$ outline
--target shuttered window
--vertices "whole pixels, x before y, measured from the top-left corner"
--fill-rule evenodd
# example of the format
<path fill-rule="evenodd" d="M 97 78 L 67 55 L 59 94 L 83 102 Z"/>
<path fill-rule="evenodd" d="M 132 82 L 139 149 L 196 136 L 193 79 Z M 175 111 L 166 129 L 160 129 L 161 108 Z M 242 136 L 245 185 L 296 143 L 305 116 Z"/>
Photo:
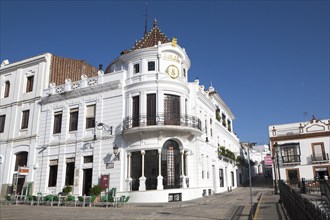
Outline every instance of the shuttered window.
<path fill-rule="evenodd" d="M 140 106 L 139 102 L 140 98 L 139 96 L 136 96 L 132 98 L 132 119 L 133 121 L 132 126 L 135 127 L 139 126 L 140 109 L 139 104 Z"/>
<path fill-rule="evenodd" d="M 61 132 L 62 116 L 62 112 L 55 112 L 54 115 L 54 123 L 53 130 L 53 134 L 56 134 Z"/>
<path fill-rule="evenodd" d="M 26 88 L 26 92 L 31 92 L 33 90 L 34 76 L 28 76 L 27 79 Z"/>
<path fill-rule="evenodd" d="M 89 128 L 94 128 L 95 126 L 95 107 L 97 106 L 93 105 L 89 105 L 88 107 L 87 105 L 86 112 L 86 129 Z"/>
<path fill-rule="evenodd" d="M 28 128 L 29 116 L 29 110 L 26 110 L 22 112 L 22 118 L 21 125 L 21 129 L 26 129 Z"/>
<path fill-rule="evenodd" d="M 180 97 L 178 96 L 173 95 L 165 94 L 164 107 L 164 116 L 165 122 L 164 120 L 165 125 L 180 125 Z"/>
<path fill-rule="evenodd" d="M 147 125 L 155 125 L 156 123 L 156 94 L 148 94 L 147 97 Z"/>
<path fill-rule="evenodd" d="M 76 131 L 78 126 L 78 112 L 79 114 L 78 108 L 73 108 L 75 109 L 71 109 L 70 112 L 70 118 L 69 127 L 69 131 Z"/>

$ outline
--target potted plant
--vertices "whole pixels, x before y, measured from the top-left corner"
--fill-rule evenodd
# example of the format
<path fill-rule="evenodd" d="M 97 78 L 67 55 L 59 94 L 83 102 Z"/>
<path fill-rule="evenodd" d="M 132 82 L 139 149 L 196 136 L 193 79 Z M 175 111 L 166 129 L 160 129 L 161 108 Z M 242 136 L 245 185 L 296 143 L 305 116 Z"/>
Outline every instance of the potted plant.
<path fill-rule="evenodd" d="M 63 194 L 65 195 L 69 195 L 72 191 L 72 186 L 68 185 L 66 185 L 62 190 Z"/>
<path fill-rule="evenodd" d="M 100 194 L 101 194 L 102 190 L 102 189 L 101 185 L 94 185 L 90 190 L 91 195 L 94 196 L 95 196 L 94 203 L 94 204 L 98 202 Z"/>

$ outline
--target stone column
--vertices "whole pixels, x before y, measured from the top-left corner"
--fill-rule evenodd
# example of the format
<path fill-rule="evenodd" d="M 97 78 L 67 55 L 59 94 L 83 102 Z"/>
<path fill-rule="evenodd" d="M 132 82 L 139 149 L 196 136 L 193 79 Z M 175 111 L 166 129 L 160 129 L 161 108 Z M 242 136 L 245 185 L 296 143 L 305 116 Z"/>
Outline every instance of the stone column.
<path fill-rule="evenodd" d="M 162 157 L 161 153 L 161 149 L 158 149 L 159 163 L 159 168 L 158 166 L 159 170 L 159 174 L 157 178 L 157 190 L 163 190 L 163 178 L 161 174 L 161 155 Z"/>
<path fill-rule="evenodd" d="M 185 164 L 184 163 L 184 150 L 182 150 L 180 151 L 181 157 L 181 174 L 180 178 L 182 182 L 182 188 L 187 188 L 185 175 L 184 174 L 184 168 Z"/>
<path fill-rule="evenodd" d="M 186 183 L 188 189 L 189 187 L 189 183 L 187 183 L 188 182 L 189 182 L 188 167 L 187 163 L 188 157 L 190 153 L 189 151 L 186 151 L 184 155 L 186 157 L 186 161 L 185 159 L 186 163 L 184 164 L 186 172 L 185 174 L 184 172 L 184 174 L 186 181 Z"/>
<path fill-rule="evenodd" d="M 128 171 L 127 175 L 126 184 L 127 191 L 132 191 L 132 185 L 131 170 L 131 153 L 128 153 L 128 168 L 127 171 L 128 169 L 127 173 Z"/>
<path fill-rule="evenodd" d="M 146 177 L 144 175 L 144 159 L 145 151 L 143 150 L 141 151 L 142 159 L 142 175 L 139 179 L 140 183 L 139 187 L 139 191 L 145 191 L 146 189 Z"/>

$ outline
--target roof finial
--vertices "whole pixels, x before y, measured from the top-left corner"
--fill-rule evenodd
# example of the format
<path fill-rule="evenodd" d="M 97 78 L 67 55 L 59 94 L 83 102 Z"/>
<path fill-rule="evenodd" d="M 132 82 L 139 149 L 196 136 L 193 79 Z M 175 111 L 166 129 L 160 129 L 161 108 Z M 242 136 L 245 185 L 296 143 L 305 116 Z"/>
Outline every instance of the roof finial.
<path fill-rule="evenodd" d="M 147 0 L 145 3 L 145 10 L 146 8 L 145 15 L 145 29 L 144 34 L 147 34 L 147 15 L 148 17 L 147 10 Z"/>
<path fill-rule="evenodd" d="M 155 17 L 153 27 L 156 27 L 157 25 L 157 21 Z"/>

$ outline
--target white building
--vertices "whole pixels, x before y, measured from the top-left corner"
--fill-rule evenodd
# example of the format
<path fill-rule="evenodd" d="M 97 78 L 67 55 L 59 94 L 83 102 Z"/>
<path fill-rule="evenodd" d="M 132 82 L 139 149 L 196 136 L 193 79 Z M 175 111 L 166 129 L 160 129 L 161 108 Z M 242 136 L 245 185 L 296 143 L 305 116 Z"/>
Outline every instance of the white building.
<path fill-rule="evenodd" d="M 318 178 L 323 178 L 330 175 L 330 170 L 329 156 L 330 148 L 330 120 L 319 120 L 313 117 L 310 121 L 290 124 L 274 125 L 269 126 L 269 130 L 270 144 L 272 148 L 272 154 L 275 159 L 275 163 L 276 165 L 278 160 L 280 175 L 278 175 L 278 169 L 276 166 L 276 171 L 277 177 L 284 181 L 293 182 L 301 180 L 301 178 L 305 178 L 306 180 Z"/>
<path fill-rule="evenodd" d="M 233 131 L 234 115 L 212 86 L 206 90 L 198 81 L 188 82 L 190 61 L 184 49 L 178 45 L 176 39 L 169 40 L 159 29 L 155 21 L 153 28 L 139 41 L 129 51 L 125 51 L 107 67 L 105 73 L 100 69 L 96 77 L 88 77 L 82 73 L 81 80 L 77 81 L 67 77 L 64 84 L 50 85 L 43 93 L 40 104 L 40 114 L 38 137 L 38 149 L 35 153 L 35 169 L 33 193 L 58 194 L 65 185 L 73 185 L 73 195 L 88 195 L 90 186 L 100 184 L 102 175 L 110 175 L 109 188 L 117 188 L 117 193 L 131 196 L 131 202 L 166 202 L 176 200 L 188 200 L 229 190 L 237 187 L 239 171 L 234 160 L 219 156 L 219 146 L 225 147 L 230 154 L 238 155 L 240 150 L 239 140 Z"/>
<path fill-rule="evenodd" d="M 24 186 L 29 187 L 29 191 L 32 192 L 36 178 L 36 174 L 38 167 L 38 162 L 36 157 L 40 140 L 40 131 L 39 126 L 40 119 L 41 107 L 40 103 L 43 90 L 48 88 L 50 81 L 54 82 L 58 82 L 63 78 L 68 76 L 72 78 L 78 72 L 80 77 L 82 68 L 88 76 L 93 76 L 92 72 L 97 72 L 97 70 L 82 61 L 58 57 L 48 53 L 46 53 L 28 59 L 10 64 L 7 60 L 3 62 L 0 69 L 0 85 L 1 87 L 0 106 L 0 186 L 1 196 L 14 192 L 21 194 Z M 26 167 L 27 172 L 17 176 L 20 167 Z M 62 67 L 64 63 L 67 71 L 63 75 Z"/>

